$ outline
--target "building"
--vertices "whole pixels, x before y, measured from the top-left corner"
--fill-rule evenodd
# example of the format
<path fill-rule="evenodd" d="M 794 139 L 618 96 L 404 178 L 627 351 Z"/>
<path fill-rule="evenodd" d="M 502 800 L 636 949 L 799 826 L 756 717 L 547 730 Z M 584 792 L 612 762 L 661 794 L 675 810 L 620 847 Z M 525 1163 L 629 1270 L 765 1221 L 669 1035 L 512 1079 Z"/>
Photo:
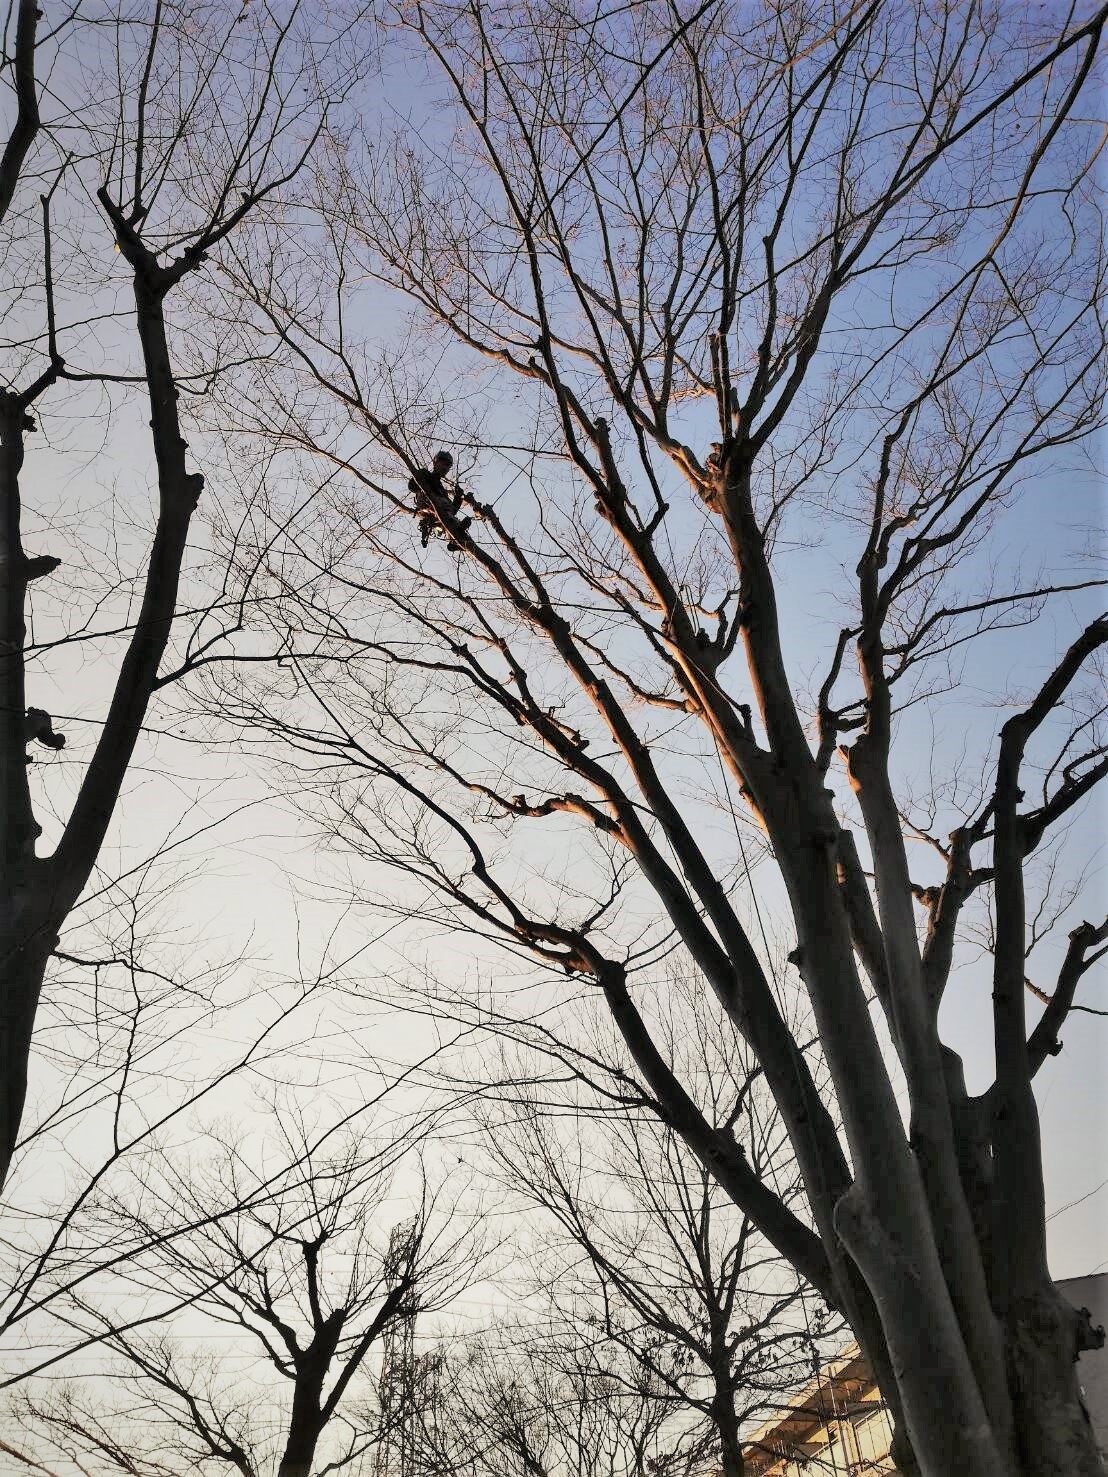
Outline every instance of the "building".
<path fill-rule="evenodd" d="M 782 1410 L 746 1439 L 743 1455 L 750 1477 L 864 1477 L 868 1474 L 894 1477 L 896 1470 L 889 1456 L 892 1425 L 868 1366 L 855 1345 L 829 1364 Z M 1108 1349 L 1084 1354 L 1077 1365 L 1083 1394 L 1102 1453 L 1108 1456 Z M 1090 1309 L 1094 1324 L 1108 1325 L 1108 1273 L 1061 1281 L 1056 1285 L 1074 1306 Z"/>
<path fill-rule="evenodd" d="M 821 1371 L 788 1405 L 745 1440 L 743 1455 L 749 1477 L 849 1477 L 871 1474 L 891 1477 L 896 1471 L 888 1455 L 893 1427 L 868 1367 L 857 1346 L 851 1346 Z"/>

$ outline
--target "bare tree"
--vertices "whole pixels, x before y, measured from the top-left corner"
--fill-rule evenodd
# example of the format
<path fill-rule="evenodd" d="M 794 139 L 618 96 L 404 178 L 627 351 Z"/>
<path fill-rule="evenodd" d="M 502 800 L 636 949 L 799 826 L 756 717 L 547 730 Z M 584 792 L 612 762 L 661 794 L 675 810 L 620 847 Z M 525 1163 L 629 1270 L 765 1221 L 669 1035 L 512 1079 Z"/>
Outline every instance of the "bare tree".
<path fill-rule="evenodd" d="M 279 1148 L 285 1167 L 269 1171 L 257 1136 L 224 1136 L 199 1167 L 166 1159 L 142 1177 L 130 1202 L 104 1196 L 99 1208 L 104 1232 L 127 1236 L 135 1244 L 110 1305 L 101 1308 L 73 1298 L 83 1323 L 103 1322 L 101 1346 L 118 1356 L 112 1369 L 55 1393 L 31 1385 L 15 1408 L 28 1432 L 71 1455 L 110 1453 L 119 1467 L 139 1473 L 238 1471 L 242 1477 L 300 1477 L 357 1466 L 383 1434 L 372 1396 L 372 1367 L 396 1330 L 444 1306 L 471 1275 L 476 1246 L 472 1220 L 454 1223 L 425 1185 L 415 1187 L 415 1210 L 398 1223 L 387 1206 L 395 1174 L 413 1142 L 412 1135 L 384 1133 L 380 1141 L 349 1124 L 321 1132 L 286 1126 Z M 142 1310 L 137 1320 L 124 1316 L 131 1302 Z"/>
<path fill-rule="evenodd" d="M 654 1115 L 605 1110 L 579 1092 L 567 1092 L 561 1113 L 549 1099 L 540 1109 L 524 1100 L 488 1121 L 483 1141 L 503 1190 L 545 1213 L 524 1260 L 532 1278 L 601 1372 L 615 1354 L 610 1380 L 626 1379 L 626 1363 L 678 1411 L 700 1422 L 702 1442 L 725 1477 L 742 1477 L 742 1432 L 774 1412 L 842 1340 L 842 1330 L 786 1263 L 761 1240 L 749 1218 L 736 1211 L 708 1171 Z M 801 1192 L 788 1141 L 755 1071 L 714 1073 L 713 1126 L 746 1144 L 752 1172 L 775 1183 L 784 1203 L 797 1206 Z M 737 1085 L 733 1101 L 725 1089 Z"/>
<path fill-rule="evenodd" d="M 683 1477 L 710 1470 L 710 1456 L 658 1384 L 638 1365 L 627 1359 L 618 1371 L 597 1361 L 570 1327 L 543 1324 L 536 1327 L 507 1325 L 458 1353 L 428 1354 L 418 1385 L 420 1398 L 408 1465 L 390 1470 L 397 1477 L 432 1474 L 443 1477 L 507 1477 L 521 1471 L 535 1477 L 571 1472 L 587 1477 L 644 1477 L 648 1472 Z"/>
<path fill-rule="evenodd" d="M 17 1164 L 10 1175 L 0 1213 L 0 1390 L 46 1371 L 97 1343 L 102 1330 L 74 1319 L 74 1304 L 106 1296 L 120 1274 L 160 1233 L 144 1234 L 133 1218 L 108 1227 L 98 1208 L 165 1144 L 187 1141 L 201 1114 L 209 1117 L 244 1097 L 248 1084 L 287 1070 L 288 1057 L 306 1030 L 298 1024 L 330 980 L 332 961 L 326 958 L 313 977 L 284 980 L 241 955 L 225 958 L 180 921 L 186 895 L 185 876 L 162 859 L 134 875 L 100 881 L 99 908 L 86 895 L 80 925 L 66 932 L 70 950 L 57 952 L 36 1030 L 37 1083 L 25 1117 Z"/>
<path fill-rule="evenodd" d="M 0 1183 L 14 1153 L 26 1093 L 28 1056 L 45 972 L 63 924 L 87 885 L 117 807 L 153 694 L 174 676 L 164 668 L 175 620 L 190 602 L 181 589 L 190 531 L 205 477 L 190 467 L 180 404 L 182 394 L 203 392 L 222 360 L 212 335 L 190 328 L 189 307 L 211 302 L 211 258 L 248 216 L 276 210 L 318 139 L 349 59 L 328 27 L 300 18 L 297 5 L 227 7 L 188 0 L 107 9 L 93 17 L 61 4 L 45 16 L 32 0 L 11 0 L 0 73 L 13 122 L 0 161 L 0 222 L 5 248 L 3 389 L 0 398 L 0 943 L 3 992 L 0 1028 Z M 57 449 L 70 429 L 98 420 L 111 436 L 113 404 L 96 395 L 126 397 L 130 385 L 149 399 L 149 460 L 157 485 L 150 530 L 135 538 L 134 569 L 126 568 L 132 540 L 114 530 L 124 569 L 108 597 L 80 587 L 86 551 L 71 508 L 55 503 L 50 457 L 32 437 L 42 430 Z M 67 740 L 45 707 L 74 674 L 65 661 L 96 649 L 112 677 L 100 687 L 105 713 L 77 780 L 60 754 Z M 60 556 L 23 547 L 28 536 L 76 544 L 77 576 L 56 600 L 48 593 Z M 106 459 L 135 460 L 136 444 L 125 433 Z M 36 854 L 44 816 L 49 816 L 51 852 Z M 53 764 L 29 766 L 36 745 L 54 753 Z M 119 643 L 118 661 L 105 649 Z"/>
<path fill-rule="evenodd" d="M 1003 656 L 1044 609 L 1086 608 L 1095 579 L 1021 570 L 1019 507 L 1079 460 L 1081 443 L 1101 424 L 1104 383 L 1101 220 L 1094 182 L 1100 140 L 1083 122 L 1095 84 L 1105 9 L 1083 4 L 1024 12 L 965 0 L 679 8 L 666 0 L 611 14 L 469 3 L 398 8 L 396 53 L 453 111 L 423 132 L 352 136 L 319 188 L 323 225 L 295 287 L 272 290 L 266 242 L 253 241 L 229 270 L 274 336 L 275 364 L 239 411 L 242 427 L 288 453 L 297 502 L 273 494 L 268 576 L 291 597 L 274 636 L 285 665 L 268 686 L 238 694 L 239 712 L 291 739 L 314 806 L 348 847 L 411 878 L 396 904 L 496 939 L 600 992 L 661 1115 L 758 1229 L 854 1327 L 896 1415 L 901 1467 L 934 1476 L 1101 1470 L 1072 1366 L 1101 1337 L 1056 1294 L 1047 1269 L 1042 1168 L 1033 1084 L 1105 939 L 1104 923 L 1076 927 L 1039 1022 L 1026 1020 L 1028 870 L 1108 770 L 1095 665 L 1108 622 L 1095 615 L 1034 675 Z M 658 953 L 680 948 L 764 1070 L 803 1174 L 810 1218 L 795 1213 L 703 1111 L 650 1033 L 641 1003 Z M 991 911 L 995 1081 L 975 1097 L 938 1029 L 938 1013 L 967 929 Z M 795 966 L 818 1027 L 838 1110 L 818 1088 L 775 994 L 744 887 L 788 909 Z M 974 660 L 973 679 L 1008 707 L 999 733 L 979 705 L 963 755 L 932 745 L 930 801 L 912 797 L 913 736 L 949 720 L 942 702 Z M 407 478 L 441 440 L 475 449 L 433 514 L 443 537 L 420 548 Z M 358 335 L 367 279 L 393 287 L 414 310 L 411 350 L 375 355 Z M 797 545 L 831 540 L 846 583 L 816 611 Z M 906 1122 L 870 1006 L 874 999 L 907 1089 Z M 715 803 L 734 810 L 738 855 L 722 865 Z"/>

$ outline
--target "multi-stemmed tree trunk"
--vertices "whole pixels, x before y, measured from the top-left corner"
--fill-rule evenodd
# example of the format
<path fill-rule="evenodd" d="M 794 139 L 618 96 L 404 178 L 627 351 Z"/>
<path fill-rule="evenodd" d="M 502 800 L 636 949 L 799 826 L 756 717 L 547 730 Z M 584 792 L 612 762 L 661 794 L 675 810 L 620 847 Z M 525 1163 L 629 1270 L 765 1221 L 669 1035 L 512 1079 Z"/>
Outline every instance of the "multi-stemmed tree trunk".
<path fill-rule="evenodd" d="M 14 103 L 14 122 L 0 164 L 0 211 L 8 254 L 26 310 L 3 346 L 8 362 L 0 405 L 0 1185 L 17 1145 L 27 1086 L 28 1059 L 44 977 L 61 929 L 90 878 L 116 809 L 154 691 L 167 679 L 161 669 L 178 610 L 183 562 L 204 477 L 190 467 L 179 407 L 183 387 L 199 390 L 204 378 L 182 380 L 171 343 L 170 308 L 221 241 L 295 175 L 318 133 L 322 114 L 315 83 L 292 98 L 280 80 L 294 37 L 295 6 L 279 23 L 273 16 L 221 16 L 215 28 L 184 4 L 157 4 L 140 33 L 123 17 L 116 28 L 89 24 L 76 12 L 47 23 L 33 0 L 13 6 L 15 49 L 1 71 Z M 36 418 L 70 414 L 83 386 L 116 381 L 143 386 L 149 402 L 150 451 L 157 483 L 153 534 L 139 571 L 141 601 L 121 616 L 124 652 L 104 686 L 107 713 L 51 855 L 40 856 L 30 765 L 37 748 L 63 748 L 30 668 L 52 645 L 28 643 L 28 620 L 33 580 L 48 581 L 60 561 L 47 550 L 25 548 L 26 504 L 39 516 L 35 479 Z M 117 324 L 135 335 L 138 358 L 111 328 L 120 257 L 130 273 L 130 303 Z M 79 291 L 86 321 L 69 321 L 70 306 Z M 51 221 L 62 217 L 64 250 L 52 243 Z M 67 88 L 82 92 L 61 110 Z M 86 213 L 88 199 L 98 200 L 100 215 Z M 65 356 L 85 355 L 88 368 Z"/>
<path fill-rule="evenodd" d="M 1024 577 L 1005 553 L 1009 512 L 1100 424 L 1105 372 L 1095 148 L 1080 118 L 1095 84 L 1105 11 L 1088 6 L 1032 18 L 967 0 L 677 9 L 652 4 L 589 22 L 556 8 L 418 4 L 396 17 L 406 66 L 428 65 L 455 104 L 451 142 L 352 138 L 321 198 L 337 260 L 291 297 L 276 297 L 253 256 L 231 270 L 275 334 L 275 362 L 246 413 L 254 431 L 341 474 L 295 509 L 274 498 L 273 593 L 288 597 L 284 676 L 240 710 L 322 756 L 314 797 L 346 844 L 436 890 L 447 916 L 596 986 L 658 1111 L 770 1241 L 853 1325 L 896 1416 L 901 1464 L 934 1477 L 1100 1471 L 1073 1364 L 1101 1336 L 1054 1291 L 1046 1264 L 1043 1178 L 1032 1085 L 1106 936 L 1103 924 L 1075 928 L 1045 1014 L 1027 1029 L 1025 897 L 1037 852 L 1107 771 L 1101 701 L 1088 683 L 1108 622 L 1093 614 L 1064 652 L 1038 645 L 998 736 L 975 718 L 970 760 L 921 807 L 910 794 L 912 720 L 958 684 L 961 653 L 1032 622 L 1059 594 L 1083 599 L 1094 580 Z M 798 1216 L 706 1116 L 655 1039 L 637 1000 L 654 949 L 680 947 L 757 1058 L 790 1133 L 809 1207 Z M 407 421 L 364 379 L 352 340 L 366 280 L 391 283 L 440 328 L 451 378 L 435 389 L 454 440 L 506 448 L 472 454 L 460 508 L 443 498 L 429 544 L 408 532 L 427 510 L 404 490 L 431 415 Z M 750 878 L 747 847 L 774 866 L 838 1113 L 814 1079 L 689 785 L 717 769 Z M 973 1097 L 937 1022 L 968 929 L 990 930 L 996 1081 Z M 790 538 L 811 543 L 813 521 L 851 578 L 818 623 L 790 572 Z M 587 873 L 552 867 L 571 822 L 592 829 L 598 849 Z M 872 992 L 908 1093 L 905 1119 L 874 1021 Z M 512 381 L 529 426 L 504 425 Z M 422 339 L 393 386 L 427 367 Z M 910 864 L 908 837 L 927 844 L 931 866 Z"/>

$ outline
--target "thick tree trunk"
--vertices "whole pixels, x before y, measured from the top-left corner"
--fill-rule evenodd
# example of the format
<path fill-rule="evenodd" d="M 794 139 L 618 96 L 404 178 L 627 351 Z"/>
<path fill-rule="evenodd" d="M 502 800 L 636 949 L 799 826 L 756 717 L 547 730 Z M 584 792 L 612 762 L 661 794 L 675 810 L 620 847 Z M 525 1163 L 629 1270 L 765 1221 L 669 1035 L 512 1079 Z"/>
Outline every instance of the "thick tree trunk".
<path fill-rule="evenodd" d="M 324 1422 L 321 1412 L 322 1385 L 326 1368 L 325 1364 L 322 1369 L 309 1368 L 298 1370 L 286 1443 L 278 1471 L 278 1477 L 310 1477 L 319 1438 Z"/>
<path fill-rule="evenodd" d="M 961 1174 L 952 1113 L 937 1025 L 937 1003 L 929 1000 L 923 986 L 922 964 L 912 909 L 914 905 L 899 816 L 887 772 L 891 721 L 888 690 L 883 678 L 883 659 L 879 643 L 862 659 L 865 672 L 875 674 L 869 684 L 869 715 L 866 730 L 850 751 L 849 776 L 861 803 L 874 862 L 878 904 L 887 968 L 892 1019 L 911 1103 L 910 1140 L 930 1210 L 930 1222 L 944 1275 L 991 1426 L 1005 1455 L 1012 1456 L 1012 1413 L 1005 1371 L 1001 1332 L 991 1304 L 983 1262 Z"/>
<path fill-rule="evenodd" d="M 313 1313 L 315 1333 L 312 1343 L 298 1353 L 287 1440 L 278 1471 L 278 1477 L 310 1477 L 319 1438 L 336 1405 L 346 1381 L 342 1379 L 325 1405 L 323 1399 L 323 1388 L 341 1336 L 346 1313 L 338 1308 L 325 1317 L 319 1302 L 318 1261 L 319 1241 L 303 1244 L 308 1280 L 308 1294 Z M 347 1379 L 357 1365 L 356 1359 L 345 1371 Z"/>
<path fill-rule="evenodd" d="M 831 863 L 832 817 L 822 815 L 816 796 L 792 795 L 778 800 L 772 833 L 779 838 L 778 855 L 798 926 L 800 963 L 836 1087 L 854 1163 L 855 1183 L 836 1205 L 835 1227 L 858 1267 L 876 1305 L 909 1438 L 925 1477 L 1010 1477 L 1008 1433 L 992 1428 L 940 1261 L 923 1184 L 905 1135 L 857 974 L 849 928 Z"/>
<path fill-rule="evenodd" d="M 278 1477 L 311 1477 L 312 1470 L 319 1433 L 317 1429 L 305 1427 L 295 1432 L 290 1431 L 289 1440 L 278 1471 Z"/>
<path fill-rule="evenodd" d="M 857 1185 L 840 1203 L 837 1220 L 841 1236 L 865 1277 L 880 1311 L 907 1431 L 923 1477 L 1013 1477 L 1011 1462 L 1002 1454 L 979 1394 L 934 1247 L 928 1248 L 913 1221 L 926 1214 L 922 1190 L 896 1210 L 886 1197 L 874 1196 Z"/>
<path fill-rule="evenodd" d="M 1105 1470 L 1078 1386 L 1076 1359 L 1081 1349 L 1096 1347 L 1097 1342 L 1081 1313 L 1069 1306 L 1051 1284 L 1034 1296 L 1021 1299 L 1010 1306 L 1007 1322 L 1009 1368 L 1023 1472 L 1029 1477 L 1050 1477 L 1063 1473 L 1076 1477 L 1104 1477 Z"/>
<path fill-rule="evenodd" d="M 740 1435 L 740 1423 L 736 1412 L 735 1395 L 724 1328 L 722 1338 L 713 1337 L 713 1357 L 715 1390 L 711 1408 L 713 1421 L 719 1438 L 720 1466 L 722 1477 L 744 1477 L 745 1466 Z"/>

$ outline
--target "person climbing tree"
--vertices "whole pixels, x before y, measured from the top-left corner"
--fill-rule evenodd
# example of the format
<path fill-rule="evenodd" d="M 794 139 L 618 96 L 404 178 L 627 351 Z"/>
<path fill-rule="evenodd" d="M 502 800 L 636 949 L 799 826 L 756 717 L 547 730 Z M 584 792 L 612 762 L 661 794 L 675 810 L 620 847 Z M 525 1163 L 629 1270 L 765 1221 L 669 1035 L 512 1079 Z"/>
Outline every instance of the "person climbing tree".
<path fill-rule="evenodd" d="M 433 532 L 438 528 L 445 528 L 445 519 L 454 520 L 463 502 L 464 494 L 456 485 L 451 493 L 443 482 L 453 465 L 453 457 L 448 451 L 440 450 L 435 455 L 430 469 L 422 469 L 415 472 L 408 484 L 409 490 L 415 494 L 417 509 L 421 514 L 420 531 L 422 547 L 426 548 Z M 457 531 L 463 532 L 469 527 L 471 519 L 465 517 L 457 525 Z M 460 547 L 447 533 L 448 541 L 455 552 L 460 552 Z"/>

